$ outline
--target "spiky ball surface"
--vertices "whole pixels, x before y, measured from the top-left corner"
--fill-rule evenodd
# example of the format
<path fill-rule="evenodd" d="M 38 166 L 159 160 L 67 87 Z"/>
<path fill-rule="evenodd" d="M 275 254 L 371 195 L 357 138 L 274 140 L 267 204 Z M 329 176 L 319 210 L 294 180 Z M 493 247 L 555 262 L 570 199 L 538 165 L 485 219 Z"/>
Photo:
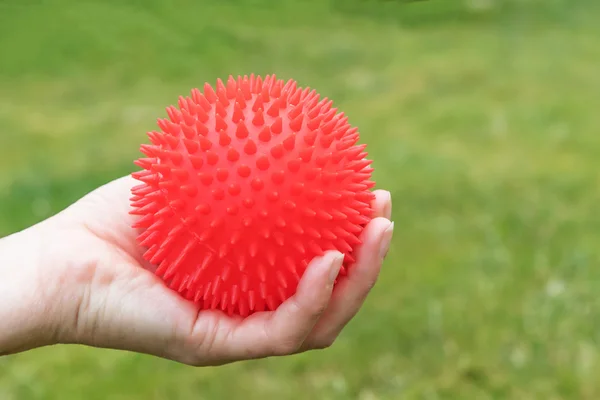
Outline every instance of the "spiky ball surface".
<path fill-rule="evenodd" d="M 143 169 L 132 175 L 143 183 L 132 189 L 132 214 L 140 216 L 133 228 L 140 229 L 139 243 L 146 248 L 145 259 L 157 266 L 156 274 L 185 298 L 197 302 L 204 308 L 218 308 L 230 314 L 245 316 L 257 311 L 273 310 L 293 294 L 308 263 L 326 250 L 337 249 L 346 255 L 341 275 L 354 260 L 353 253 L 359 242 L 359 235 L 371 217 L 372 186 L 370 160 L 366 159 L 365 145 L 358 145 L 359 133 L 328 100 L 309 88 L 299 88 L 293 79 L 285 82 L 272 76 L 258 77 L 253 75 L 217 81 L 216 89 L 206 83 L 203 92 L 193 89 L 190 97 L 179 97 L 179 107 L 167 107 L 168 119 L 158 119 L 159 130 L 147 133 L 152 143 L 141 145 L 141 151 L 147 156 L 135 162 Z"/>

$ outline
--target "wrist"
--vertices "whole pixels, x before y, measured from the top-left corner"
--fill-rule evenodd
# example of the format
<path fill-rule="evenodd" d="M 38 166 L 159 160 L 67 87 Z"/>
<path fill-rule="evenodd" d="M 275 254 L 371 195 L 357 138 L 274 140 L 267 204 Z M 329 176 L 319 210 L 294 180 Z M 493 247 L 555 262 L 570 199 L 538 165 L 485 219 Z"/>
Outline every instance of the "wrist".
<path fill-rule="evenodd" d="M 51 275 L 54 262 L 51 249 L 57 234 L 46 233 L 45 224 L 40 224 L 9 236 L 0 239 L 0 355 L 11 354 L 57 343 L 58 333 L 60 325 L 60 310 L 58 298 L 59 289 Z"/>

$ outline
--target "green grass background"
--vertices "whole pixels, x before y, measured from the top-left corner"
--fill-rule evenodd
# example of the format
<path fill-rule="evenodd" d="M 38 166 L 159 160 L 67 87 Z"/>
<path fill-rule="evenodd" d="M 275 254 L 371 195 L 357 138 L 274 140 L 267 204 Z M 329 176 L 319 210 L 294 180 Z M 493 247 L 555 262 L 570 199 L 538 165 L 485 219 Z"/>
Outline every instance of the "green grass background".
<path fill-rule="evenodd" d="M 218 368 L 196 369 L 147 356 L 77 347 L 52 347 L 0 359 L 0 399 L 147 399 L 361 399 L 599 399 L 600 395 L 600 59 L 600 5 L 596 0 L 433 0 L 418 2 L 359 0 L 230 0 L 216 1 L 103 0 L 0 0 L 0 237 L 52 215 L 97 186 L 133 171 L 139 144 L 178 95 L 229 74 L 274 73 L 283 79 L 293 78 L 331 98 L 360 129 L 374 163 L 377 186 L 393 192 L 396 235 L 380 279 L 366 305 L 331 349 L 292 357 L 240 363 Z"/>

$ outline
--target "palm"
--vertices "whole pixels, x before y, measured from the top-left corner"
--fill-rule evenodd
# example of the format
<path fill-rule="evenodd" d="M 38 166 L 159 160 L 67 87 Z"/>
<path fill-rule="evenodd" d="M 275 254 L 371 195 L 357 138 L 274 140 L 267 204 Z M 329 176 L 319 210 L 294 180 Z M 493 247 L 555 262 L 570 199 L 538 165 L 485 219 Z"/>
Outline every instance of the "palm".
<path fill-rule="evenodd" d="M 65 225 L 75 228 L 74 240 L 81 241 L 79 246 L 86 246 L 78 266 L 84 266 L 79 276 L 85 295 L 77 313 L 91 318 L 77 318 L 77 337 L 73 340 L 96 346 L 116 348 L 147 353 L 195 365 L 216 365 L 236 360 L 286 354 L 329 346 L 349 320 L 354 316 L 377 277 L 380 263 L 379 244 L 381 234 L 389 224 L 390 201 L 384 192 L 376 192 L 375 209 L 378 217 L 369 224 L 363 235 L 364 243 L 359 250 L 357 264 L 352 273 L 337 285 L 333 295 L 326 288 L 326 274 L 318 268 L 319 260 L 314 261 L 299 286 L 298 293 L 274 312 L 257 313 L 246 319 L 230 317 L 218 311 L 199 310 L 197 306 L 183 299 L 152 273 L 154 267 L 143 260 L 142 251 L 136 241 L 136 233 L 130 228 L 134 220 L 129 215 L 128 193 L 135 182 L 129 177 L 112 182 L 89 195 L 58 216 Z"/>

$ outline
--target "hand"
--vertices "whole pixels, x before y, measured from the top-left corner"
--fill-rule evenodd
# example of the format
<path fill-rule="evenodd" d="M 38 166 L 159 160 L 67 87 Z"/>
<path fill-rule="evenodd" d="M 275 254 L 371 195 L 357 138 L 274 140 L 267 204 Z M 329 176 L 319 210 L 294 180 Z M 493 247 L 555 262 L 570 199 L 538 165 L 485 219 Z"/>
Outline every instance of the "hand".
<path fill-rule="evenodd" d="M 52 343 L 73 343 L 145 353 L 196 366 L 218 365 L 241 360 L 287 355 L 330 346 L 350 320 L 355 316 L 376 281 L 392 236 L 391 201 L 388 191 L 376 191 L 374 206 L 377 215 L 368 225 L 362 235 L 363 243 L 357 252 L 357 262 L 333 289 L 332 280 L 341 266 L 341 253 L 329 252 L 311 262 L 300 283 L 296 294 L 281 305 L 276 311 L 256 313 L 245 319 L 230 317 L 218 311 L 207 310 L 199 311 L 198 307 L 169 289 L 152 273 L 153 267 L 142 258 L 142 250 L 135 240 L 136 233 L 130 228 L 134 219 L 129 214 L 130 188 L 139 183 L 126 176 L 101 187 L 51 219 L 0 242 L 13 250 L 20 246 L 25 253 L 39 251 L 43 260 L 28 260 L 35 266 L 24 272 L 36 277 L 28 280 L 35 287 L 43 287 L 38 298 L 30 296 L 36 306 L 24 311 L 30 315 L 31 322 L 25 325 L 31 333 L 25 342 L 14 335 L 4 338 L 4 347 L 13 352 Z M 32 288 L 26 286 L 27 278 L 23 276 L 12 285 L 23 285 L 23 292 L 30 292 Z M 3 337 L 0 333 L 0 354 L 3 349 Z M 37 243 L 36 251 L 30 247 L 32 243 Z"/>

